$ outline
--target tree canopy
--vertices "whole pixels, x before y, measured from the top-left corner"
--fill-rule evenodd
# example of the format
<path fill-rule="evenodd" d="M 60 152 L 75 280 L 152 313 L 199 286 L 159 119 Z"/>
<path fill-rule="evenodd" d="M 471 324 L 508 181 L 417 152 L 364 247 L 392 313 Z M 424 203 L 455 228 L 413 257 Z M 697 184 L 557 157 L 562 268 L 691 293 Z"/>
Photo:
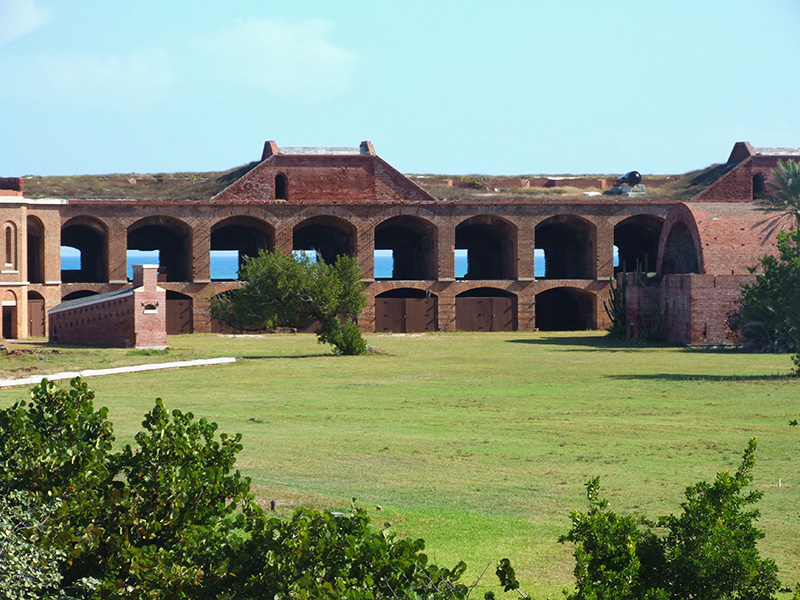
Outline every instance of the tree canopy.
<path fill-rule="evenodd" d="M 317 336 L 320 342 L 333 345 L 336 352 L 342 354 L 362 354 L 366 349 L 366 343 L 360 333 L 356 321 L 367 303 L 359 267 L 356 258 L 340 255 L 332 265 L 321 260 L 313 261 L 305 254 L 285 254 L 277 250 L 272 252 L 262 251 L 258 255 L 246 261 L 240 270 L 239 277 L 243 283 L 241 287 L 212 298 L 210 308 L 212 317 L 239 329 L 254 331 L 275 327 L 305 329 L 318 322 Z"/>
<path fill-rule="evenodd" d="M 783 161 L 779 160 L 776 167 L 772 172 L 772 180 L 767 183 L 769 191 L 763 199 L 765 210 L 772 212 L 779 212 L 789 220 L 791 226 L 800 227 L 800 162 L 794 161 Z"/>
<path fill-rule="evenodd" d="M 750 350 L 761 352 L 797 352 L 800 347 L 800 258 L 800 228 L 787 232 L 783 231 L 778 233 L 778 256 L 767 255 L 759 259 L 761 271 L 753 284 L 743 285 L 740 301 L 740 312 L 742 319 L 742 331 L 745 347 Z"/>

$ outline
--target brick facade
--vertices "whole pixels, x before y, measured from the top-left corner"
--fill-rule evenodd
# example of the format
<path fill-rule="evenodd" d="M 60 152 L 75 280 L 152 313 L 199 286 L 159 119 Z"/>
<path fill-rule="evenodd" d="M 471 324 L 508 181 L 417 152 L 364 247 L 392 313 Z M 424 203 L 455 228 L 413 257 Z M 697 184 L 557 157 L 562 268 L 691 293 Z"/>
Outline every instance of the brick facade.
<path fill-rule="evenodd" d="M 386 314 L 375 315 L 378 299 L 426 298 L 436 306 L 434 329 L 450 331 L 477 320 L 458 312 L 479 304 L 467 298 L 505 298 L 496 305 L 510 305 L 515 317 L 490 326 L 523 330 L 604 328 L 608 321 L 602 306 L 614 273 L 614 246 L 631 267 L 637 261 L 658 266 L 659 274 L 743 275 L 748 261 L 765 253 L 764 247 L 752 243 L 752 214 L 738 209 L 751 200 L 754 172 L 767 169 L 774 156 L 737 143 L 723 175 L 690 203 L 643 198 L 574 195 L 505 199 L 498 195 L 462 200 L 437 199 L 380 158 L 368 141 L 355 148 L 283 148 L 267 141 L 260 163 L 217 195 L 203 200 L 27 199 L 9 183 L 9 195 L 0 197 L 0 211 L 12 259 L 0 275 L 4 337 L 26 337 L 37 333 L 41 303 L 48 310 L 77 295 L 114 293 L 130 287 L 127 274 L 128 250 L 160 250 L 159 288 L 165 292 L 165 321 L 168 333 L 215 331 L 207 312 L 209 297 L 240 285 L 234 280 L 212 280 L 211 257 L 215 251 L 236 251 L 241 258 L 257 254 L 258 249 L 315 250 L 326 260 L 342 252 L 358 257 L 369 305 L 359 319 L 360 328 L 368 333 L 386 326 Z M 696 270 L 663 269 L 663 259 L 688 244 L 698 248 Z M 391 278 L 375 278 L 375 250 L 391 250 L 395 267 Z M 541 179 L 523 185 L 604 186 L 605 179 Z M 61 271 L 60 247 L 66 245 L 81 250 L 80 270 Z M 457 277 L 455 250 L 468 252 L 468 270 Z M 536 273 L 535 254 L 545 253 L 546 272 Z M 101 339 L 86 323 L 84 339 Z M 686 319 L 699 320 L 698 313 L 688 312 Z M 690 302 L 704 310 L 694 295 Z"/>

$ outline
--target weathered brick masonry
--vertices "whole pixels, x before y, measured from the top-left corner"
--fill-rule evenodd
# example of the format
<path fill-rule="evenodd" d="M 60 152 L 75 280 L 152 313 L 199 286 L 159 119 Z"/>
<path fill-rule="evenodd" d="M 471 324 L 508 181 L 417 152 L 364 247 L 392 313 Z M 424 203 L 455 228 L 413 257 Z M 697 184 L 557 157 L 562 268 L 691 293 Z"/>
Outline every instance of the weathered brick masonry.
<path fill-rule="evenodd" d="M 238 285 L 237 281 L 212 279 L 211 256 L 215 251 L 235 251 L 242 260 L 264 249 L 316 251 L 326 261 L 343 252 L 358 257 L 369 303 L 358 323 L 364 331 L 591 329 L 607 326 L 602 305 L 615 272 L 614 250 L 630 269 L 637 261 L 648 264 L 664 282 L 659 292 L 673 309 L 669 312 L 671 340 L 689 343 L 724 343 L 735 338 L 717 326 L 734 312 L 738 282 L 755 259 L 773 248 L 756 227 L 764 216 L 750 206 L 779 157 L 798 159 L 794 149 L 756 149 L 738 142 L 718 176 L 694 198 L 659 200 L 657 195 L 641 197 L 571 194 L 503 196 L 489 191 L 462 199 L 437 198 L 387 164 L 367 141 L 357 148 L 281 148 L 267 141 L 260 163 L 213 198 L 161 200 L 24 198 L 21 179 L 0 180 L 0 210 L 5 259 L 0 277 L 3 310 L 2 337 L 48 335 L 44 314 L 65 300 L 128 289 L 127 258 L 128 250 L 159 250 L 159 288 L 164 289 L 164 321 L 170 334 L 219 329 L 207 316 L 208 298 Z M 605 187 L 605 179 L 527 181 L 527 186 Z M 377 250 L 391 251 L 394 269 L 390 277 L 376 278 L 374 257 Z M 62 272 L 60 246 L 71 246 L 81 252 L 80 268 Z M 467 273 L 457 273 L 454 250 L 467 252 Z M 99 339 L 104 327 L 84 324 L 84 339 Z M 536 253 L 545 255 L 544 273 L 535 272 Z"/>

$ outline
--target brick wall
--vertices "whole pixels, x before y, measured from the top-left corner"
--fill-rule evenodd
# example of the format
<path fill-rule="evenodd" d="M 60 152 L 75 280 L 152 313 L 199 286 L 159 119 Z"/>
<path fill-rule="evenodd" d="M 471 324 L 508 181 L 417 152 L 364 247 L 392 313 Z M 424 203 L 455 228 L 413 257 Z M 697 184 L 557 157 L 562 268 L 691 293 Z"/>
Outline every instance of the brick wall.
<path fill-rule="evenodd" d="M 93 296 L 63 304 L 49 311 L 49 339 L 53 342 L 98 346 L 135 347 L 140 348 L 166 348 L 166 292 L 156 286 L 156 265 L 143 268 L 139 265 L 135 274 L 134 287 L 115 292 Z"/>

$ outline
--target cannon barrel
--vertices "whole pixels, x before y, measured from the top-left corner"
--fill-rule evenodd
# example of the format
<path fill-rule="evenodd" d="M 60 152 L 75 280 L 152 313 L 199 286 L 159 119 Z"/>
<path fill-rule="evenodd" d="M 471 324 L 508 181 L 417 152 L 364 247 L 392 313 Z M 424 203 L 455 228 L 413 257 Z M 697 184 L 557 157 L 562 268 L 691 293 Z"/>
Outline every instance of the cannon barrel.
<path fill-rule="evenodd" d="M 631 171 L 617 178 L 616 179 L 617 184 L 626 184 L 634 186 L 642 182 L 642 175 L 637 171 Z"/>

